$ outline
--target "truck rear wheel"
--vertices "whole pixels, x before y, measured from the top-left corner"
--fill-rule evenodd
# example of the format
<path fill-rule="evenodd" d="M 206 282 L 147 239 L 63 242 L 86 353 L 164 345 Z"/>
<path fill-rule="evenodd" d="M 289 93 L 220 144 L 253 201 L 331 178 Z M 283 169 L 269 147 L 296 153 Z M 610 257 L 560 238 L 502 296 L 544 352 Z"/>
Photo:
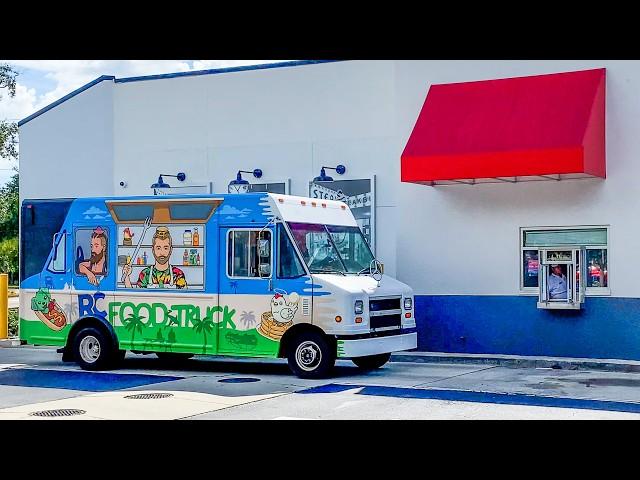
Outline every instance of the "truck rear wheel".
<path fill-rule="evenodd" d="M 86 327 L 77 332 L 73 341 L 73 354 L 76 361 L 83 370 L 100 370 L 110 368 L 114 362 L 117 353 L 113 347 L 113 341 L 99 329 L 94 327 Z"/>
<path fill-rule="evenodd" d="M 364 370 L 373 370 L 377 369 L 381 367 L 389 361 L 391 353 L 384 353 L 382 354 L 352 358 L 353 363 L 360 368 Z"/>
<path fill-rule="evenodd" d="M 289 366 L 293 373 L 300 378 L 323 378 L 329 374 L 334 367 L 336 355 L 335 348 L 332 348 L 326 337 L 318 332 L 309 331 L 302 333 L 292 340 L 288 347 L 287 357 Z"/>

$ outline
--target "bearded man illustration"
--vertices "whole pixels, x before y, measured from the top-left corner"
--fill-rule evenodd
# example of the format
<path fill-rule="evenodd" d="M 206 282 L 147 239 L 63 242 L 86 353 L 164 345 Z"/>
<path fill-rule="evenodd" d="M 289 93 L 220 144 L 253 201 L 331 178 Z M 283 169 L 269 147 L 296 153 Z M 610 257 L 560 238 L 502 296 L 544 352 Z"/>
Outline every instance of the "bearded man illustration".
<path fill-rule="evenodd" d="M 107 239 L 106 232 L 101 226 L 94 229 L 91 235 L 91 257 L 86 261 L 80 262 L 78 265 L 78 271 L 86 276 L 88 281 L 93 285 L 98 285 L 97 276 L 106 274 L 106 269 Z"/>
<path fill-rule="evenodd" d="M 180 268 L 170 265 L 169 261 L 173 247 L 172 240 L 169 229 L 165 226 L 157 227 L 152 240 L 152 252 L 155 260 L 154 264 L 141 270 L 135 285 L 139 288 L 172 288 L 183 289 L 188 287 L 184 273 Z M 130 277 L 132 270 L 132 264 L 127 264 L 122 268 L 125 275 L 125 288 L 133 288 Z"/>

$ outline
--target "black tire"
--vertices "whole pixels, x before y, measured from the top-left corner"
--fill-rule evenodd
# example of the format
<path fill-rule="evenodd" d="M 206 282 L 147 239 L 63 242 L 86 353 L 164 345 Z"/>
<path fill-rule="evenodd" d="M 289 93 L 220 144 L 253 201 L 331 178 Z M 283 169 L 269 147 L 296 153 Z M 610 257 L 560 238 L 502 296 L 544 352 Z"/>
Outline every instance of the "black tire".
<path fill-rule="evenodd" d="M 156 355 L 160 360 L 170 362 L 177 362 L 187 360 L 193 357 L 195 355 L 190 353 L 172 352 L 155 352 Z"/>
<path fill-rule="evenodd" d="M 329 375 L 335 365 L 336 353 L 336 348 L 329 341 L 327 337 L 317 332 L 311 331 L 299 334 L 288 345 L 287 357 L 289 366 L 293 373 L 300 378 L 305 378 L 314 379 L 323 378 Z"/>
<path fill-rule="evenodd" d="M 384 353 L 382 354 L 352 358 L 353 363 L 361 369 L 366 370 L 373 370 L 377 369 L 381 367 L 389 361 L 391 353 Z"/>
<path fill-rule="evenodd" d="M 76 361 L 83 370 L 101 370 L 108 369 L 112 367 L 117 356 L 117 351 L 114 347 L 113 339 L 98 328 L 92 327 L 86 327 L 78 331 L 73 340 L 72 349 L 74 357 Z"/>

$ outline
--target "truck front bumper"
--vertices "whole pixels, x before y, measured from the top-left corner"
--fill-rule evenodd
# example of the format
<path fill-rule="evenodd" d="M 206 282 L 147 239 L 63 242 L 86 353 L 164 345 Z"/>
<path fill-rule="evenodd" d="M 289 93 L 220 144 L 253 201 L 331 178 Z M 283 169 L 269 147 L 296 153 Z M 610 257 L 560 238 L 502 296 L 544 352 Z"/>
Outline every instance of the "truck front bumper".
<path fill-rule="evenodd" d="M 341 339 L 337 341 L 337 358 L 350 358 L 381 354 L 399 351 L 409 350 L 417 347 L 417 332 L 404 334 L 392 335 L 381 337 L 349 340 L 347 339 Z"/>

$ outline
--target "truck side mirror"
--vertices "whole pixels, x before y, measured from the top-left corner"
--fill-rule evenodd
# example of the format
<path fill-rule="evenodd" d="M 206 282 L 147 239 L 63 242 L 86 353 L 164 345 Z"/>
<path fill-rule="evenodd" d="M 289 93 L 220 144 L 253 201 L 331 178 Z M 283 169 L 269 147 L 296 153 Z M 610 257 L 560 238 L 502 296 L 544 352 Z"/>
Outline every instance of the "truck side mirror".
<path fill-rule="evenodd" d="M 259 257 L 263 257 L 263 258 L 271 256 L 270 255 L 270 241 L 266 239 L 260 239 L 258 242 L 258 251 Z"/>
<path fill-rule="evenodd" d="M 259 276 L 262 277 L 266 277 L 270 276 L 271 272 L 271 267 L 269 263 L 260 263 L 259 266 Z"/>

